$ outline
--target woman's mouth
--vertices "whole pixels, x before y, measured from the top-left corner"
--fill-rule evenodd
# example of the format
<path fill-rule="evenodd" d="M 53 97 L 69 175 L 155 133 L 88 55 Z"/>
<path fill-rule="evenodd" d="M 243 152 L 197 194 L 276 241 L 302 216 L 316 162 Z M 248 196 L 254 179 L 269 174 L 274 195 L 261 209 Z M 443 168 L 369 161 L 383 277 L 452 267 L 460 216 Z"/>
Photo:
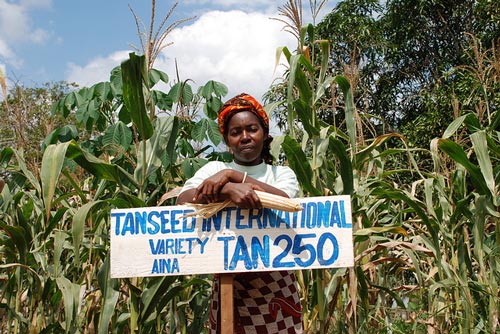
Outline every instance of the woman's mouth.
<path fill-rule="evenodd" d="M 241 148 L 240 146 L 240 151 L 242 152 L 249 151 L 253 151 L 254 149 L 254 147 L 252 146 L 242 146 Z"/>

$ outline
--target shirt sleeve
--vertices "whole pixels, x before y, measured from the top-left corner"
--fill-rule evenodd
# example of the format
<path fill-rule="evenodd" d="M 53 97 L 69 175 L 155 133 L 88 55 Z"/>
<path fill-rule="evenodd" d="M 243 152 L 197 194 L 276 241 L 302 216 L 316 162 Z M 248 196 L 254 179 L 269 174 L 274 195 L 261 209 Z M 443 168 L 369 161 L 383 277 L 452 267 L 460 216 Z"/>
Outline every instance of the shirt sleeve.
<path fill-rule="evenodd" d="M 299 187 L 296 175 L 295 174 L 292 169 L 287 166 L 272 166 L 272 177 L 267 177 L 263 175 L 256 178 L 267 183 L 283 191 L 291 198 L 296 197 L 299 191 Z M 227 168 L 229 167 L 220 162 L 213 161 L 208 163 L 198 170 L 193 177 L 187 180 L 182 188 L 181 193 L 190 189 L 193 189 L 197 187 L 206 179 L 223 169 Z"/>
<path fill-rule="evenodd" d="M 295 198 L 299 191 L 299 186 L 297 178 L 295 173 L 290 167 L 286 166 L 280 166 L 276 167 L 275 174 L 275 182 L 273 186 L 285 192 L 291 198 Z"/>
<path fill-rule="evenodd" d="M 208 162 L 195 173 L 194 176 L 187 180 L 182 188 L 181 193 L 187 190 L 197 188 L 204 180 L 213 175 L 222 169 L 223 169 L 219 163 L 215 162 Z"/>

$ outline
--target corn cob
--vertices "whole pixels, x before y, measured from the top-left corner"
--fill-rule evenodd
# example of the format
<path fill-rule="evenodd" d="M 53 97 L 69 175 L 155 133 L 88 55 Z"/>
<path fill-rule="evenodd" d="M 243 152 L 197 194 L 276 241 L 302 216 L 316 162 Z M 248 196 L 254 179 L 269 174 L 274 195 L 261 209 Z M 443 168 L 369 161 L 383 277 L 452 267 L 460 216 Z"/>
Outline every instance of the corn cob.
<path fill-rule="evenodd" d="M 300 211 L 303 209 L 301 205 L 297 200 L 284 197 L 265 192 L 255 190 L 255 192 L 258 196 L 261 202 L 263 207 L 266 208 L 274 209 L 282 211 L 295 212 Z"/>
<path fill-rule="evenodd" d="M 260 191 L 255 191 L 259 198 L 263 207 L 266 208 L 279 210 L 283 211 L 294 212 L 300 211 L 303 209 L 300 203 L 296 200 L 277 195 L 272 194 Z M 223 202 L 203 204 L 187 203 L 185 204 L 194 207 L 196 211 L 193 213 L 187 214 L 186 217 L 197 216 L 205 218 L 209 218 L 214 215 L 219 211 L 227 207 L 236 206 L 232 201 L 228 200 Z"/>

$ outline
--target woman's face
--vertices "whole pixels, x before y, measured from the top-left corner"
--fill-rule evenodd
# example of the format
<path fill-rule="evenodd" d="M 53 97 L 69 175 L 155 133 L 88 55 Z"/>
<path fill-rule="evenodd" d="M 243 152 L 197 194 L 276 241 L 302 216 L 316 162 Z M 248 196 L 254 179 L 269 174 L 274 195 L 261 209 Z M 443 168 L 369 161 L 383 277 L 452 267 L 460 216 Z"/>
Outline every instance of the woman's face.
<path fill-rule="evenodd" d="M 261 156 L 265 140 L 267 136 L 258 117 L 253 113 L 249 111 L 242 111 L 233 115 L 230 119 L 227 130 L 226 142 L 233 154 L 235 162 L 241 165 L 251 166 L 260 164 L 263 161 Z"/>

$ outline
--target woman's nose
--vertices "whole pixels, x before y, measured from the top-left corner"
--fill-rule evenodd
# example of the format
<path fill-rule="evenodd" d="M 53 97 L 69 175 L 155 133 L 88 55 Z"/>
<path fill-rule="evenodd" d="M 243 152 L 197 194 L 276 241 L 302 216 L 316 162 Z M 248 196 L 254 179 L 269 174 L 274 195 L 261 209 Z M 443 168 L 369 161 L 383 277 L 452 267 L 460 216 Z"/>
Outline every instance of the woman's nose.
<path fill-rule="evenodd" d="M 250 135 L 247 131 L 243 131 L 242 134 L 242 140 L 248 140 L 250 139 Z"/>

